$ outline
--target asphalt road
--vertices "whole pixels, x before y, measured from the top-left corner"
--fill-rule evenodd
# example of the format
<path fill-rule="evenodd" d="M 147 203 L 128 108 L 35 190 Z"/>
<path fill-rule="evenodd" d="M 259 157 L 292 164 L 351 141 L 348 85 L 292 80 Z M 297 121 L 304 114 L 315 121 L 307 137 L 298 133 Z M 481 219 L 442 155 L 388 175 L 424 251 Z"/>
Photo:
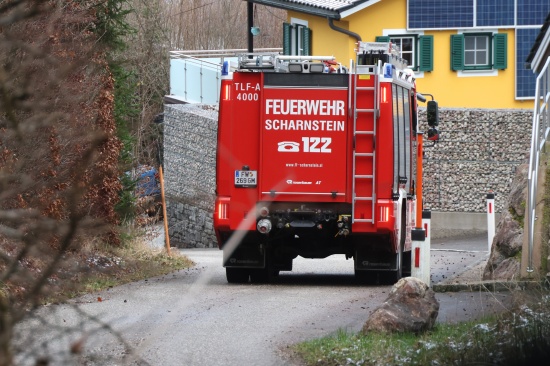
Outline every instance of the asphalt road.
<path fill-rule="evenodd" d="M 221 252 L 215 249 L 188 249 L 182 251 L 198 264 L 193 268 L 165 276 L 129 284 L 79 298 L 68 304 L 46 306 L 39 310 L 36 317 L 22 324 L 17 334 L 18 343 L 26 358 L 20 357 L 18 364 L 34 365 L 37 357 L 48 354 L 51 364 L 105 365 L 149 364 L 156 365 L 295 365 L 286 356 L 285 350 L 290 344 L 335 333 L 340 329 L 356 333 L 374 309 L 382 303 L 389 293 L 390 286 L 359 286 L 353 279 L 353 262 L 337 255 L 322 260 L 296 259 L 293 272 L 282 272 L 276 283 L 268 285 L 231 285 L 226 282 L 224 270 L 221 265 Z M 459 240 L 434 242 L 432 249 L 432 283 L 448 278 L 485 258 L 483 238 L 469 238 Z M 507 294 L 468 293 L 437 293 L 440 304 L 439 322 L 453 322 L 476 318 L 489 313 L 507 309 Z M 83 352 L 71 353 L 71 348 Z"/>

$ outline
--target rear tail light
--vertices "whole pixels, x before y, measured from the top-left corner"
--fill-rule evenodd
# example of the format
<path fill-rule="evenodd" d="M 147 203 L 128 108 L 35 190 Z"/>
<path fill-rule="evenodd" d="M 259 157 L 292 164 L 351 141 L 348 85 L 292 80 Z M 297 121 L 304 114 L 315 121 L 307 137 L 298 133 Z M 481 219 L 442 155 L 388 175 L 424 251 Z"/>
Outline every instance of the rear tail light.
<path fill-rule="evenodd" d="M 220 220 L 225 220 L 229 219 L 229 204 L 228 200 L 219 200 L 216 206 L 216 217 Z"/>
<path fill-rule="evenodd" d="M 386 103 L 388 102 L 387 97 L 387 88 L 386 86 L 382 86 L 381 91 L 381 103 Z"/>
<path fill-rule="evenodd" d="M 380 206 L 380 216 L 379 221 L 382 222 L 388 222 L 389 220 L 389 207 L 387 206 Z"/>
<path fill-rule="evenodd" d="M 222 100 L 226 101 L 231 99 L 230 96 L 230 86 L 229 84 L 225 84 L 223 87 Z"/>

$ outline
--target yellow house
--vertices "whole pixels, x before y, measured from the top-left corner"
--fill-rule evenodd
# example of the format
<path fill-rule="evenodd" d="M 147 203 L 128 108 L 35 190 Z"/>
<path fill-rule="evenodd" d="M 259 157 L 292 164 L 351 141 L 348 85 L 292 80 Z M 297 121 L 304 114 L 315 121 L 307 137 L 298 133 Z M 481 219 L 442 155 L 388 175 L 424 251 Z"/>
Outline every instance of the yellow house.
<path fill-rule="evenodd" d="M 314 0 L 250 0 L 256 3 L 288 10 L 288 21 L 284 27 L 284 49 L 287 54 L 334 55 L 343 65 L 349 65 L 350 60 L 355 59 L 354 46 L 359 39 L 365 42 L 390 40 L 400 47 L 403 58 L 408 60 L 416 75 L 418 88 L 421 92 L 433 94 L 442 108 L 533 109 L 535 77 L 530 69 L 525 68 L 525 61 L 547 14 L 550 10 L 550 1 L 546 0 Z"/>

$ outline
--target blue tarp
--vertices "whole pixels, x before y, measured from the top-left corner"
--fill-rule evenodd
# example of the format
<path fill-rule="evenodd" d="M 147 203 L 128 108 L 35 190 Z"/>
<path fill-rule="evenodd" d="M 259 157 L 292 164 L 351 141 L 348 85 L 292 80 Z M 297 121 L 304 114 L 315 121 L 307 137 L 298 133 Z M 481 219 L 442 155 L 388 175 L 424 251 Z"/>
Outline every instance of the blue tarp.
<path fill-rule="evenodd" d="M 139 178 L 137 182 L 137 193 L 138 197 L 160 195 L 160 187 L 157 170 L 155 168 L 151 168 L 151 169 L 140 174 Z"/>

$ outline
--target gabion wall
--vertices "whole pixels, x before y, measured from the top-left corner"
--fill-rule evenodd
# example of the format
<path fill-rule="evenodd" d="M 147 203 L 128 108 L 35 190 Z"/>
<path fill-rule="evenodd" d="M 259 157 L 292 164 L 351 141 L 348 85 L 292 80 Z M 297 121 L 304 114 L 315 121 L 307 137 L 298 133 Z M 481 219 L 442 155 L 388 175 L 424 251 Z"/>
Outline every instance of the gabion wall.
<path fill-rule="evenodd" d="M 496 194 L 495 203 L 497 213 L 502 210 L 510 190 L 510 186 L 516 167 L 528 158 L 531 136 L 532 112 L 525 110 L 482 110 L 446 109 L 440 111 L 440 124 L 438 128 L 441 134 L 440 141 L 435 147 L 425 148 L 424 173 L 424 207 L 433 211 L 458 212 L 486 212 L 486 196 L 491 190 Z M 425 114 L 422 110 L 419 117 L 422 127 L 425 127 Z"/>
<path fill-rule="evenodd" d="M 166 105 L 164 111 L 164 164 L 165 188 L 167 203 L 167 215 L 169 219 L 169 234 L 172 245 L 180 247 L 216 247 L 216 241 L 213 229 L 213 211 L 215 196 L 215 179 L 217 128 L 217 107 L 208 105 L 179 105 Z"/>
<path fill-rule="evenodd" d="M 454 212 L 486 212 L 486 194 L 492 190 L 496 195 L 495 203 L 497 212 L 501 212 L 507 198 L 516 167 L 527 159 L 529 149 L 532 119 L 532 112 L 520 110 L 486 110 L 442 109 L 440 113 L 440 143 L 425 149 L 424 168 L 424 207 L 433 211 Z M 185 247 L 216 247 L 212 221 L 215 193 L 215 157 L 217 133 L 217 107 L 202 105 L 166 105 L 164 117 L 164 154 L 165 184 L 170 237 L 173 245 Z M 427 130 L 425 123 L 425 111 L 421 110 L 419 118 L 422 128 Z"/>

